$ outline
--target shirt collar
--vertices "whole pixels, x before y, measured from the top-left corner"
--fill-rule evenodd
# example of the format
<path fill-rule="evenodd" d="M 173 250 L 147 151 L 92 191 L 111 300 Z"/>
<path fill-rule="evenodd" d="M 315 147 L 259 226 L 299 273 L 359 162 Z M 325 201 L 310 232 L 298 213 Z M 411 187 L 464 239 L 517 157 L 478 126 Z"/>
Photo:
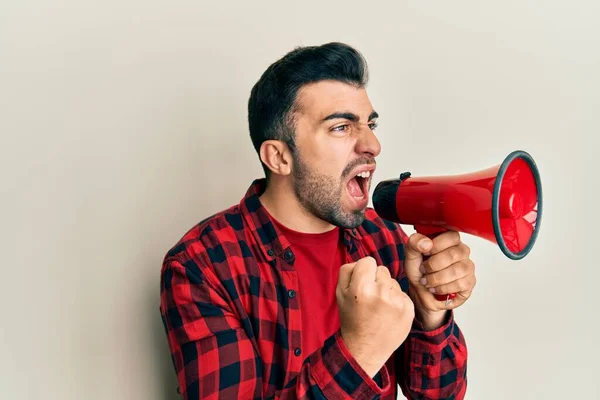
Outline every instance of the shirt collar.
<path fill-rule="evenodd" d="M 293 254 L 290 250 L 290 244 L 288 240 L 272 221 L 270 215 L 264 207 L 259 198 L 266 188 L 266 178 L 261 178 L 253 181 L 240 203 L 240 211 L 246 223 L 264 255 L 270 261 L 276 258 L 283 258 L 293 263 Z M 343 229 L 346 243 L 350 243 L 353 239 L 361 241 L 362 237 L 358 229 Z"/>

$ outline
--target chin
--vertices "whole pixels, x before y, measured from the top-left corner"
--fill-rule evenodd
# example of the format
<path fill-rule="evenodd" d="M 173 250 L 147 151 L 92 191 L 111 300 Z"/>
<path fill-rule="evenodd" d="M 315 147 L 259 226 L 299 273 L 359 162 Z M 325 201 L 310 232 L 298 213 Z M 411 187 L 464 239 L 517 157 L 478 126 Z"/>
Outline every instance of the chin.
<path fill-rule="evenodd" d="M 364 209 L 354 210 L 349 212 L 345 212 L 343 218 L 338 218 L 335 225 L 336 225 L 342 228 L 349 229 L 353 229 L 359 227 L 363 223 L 366 218 L 366 208 Z"/>

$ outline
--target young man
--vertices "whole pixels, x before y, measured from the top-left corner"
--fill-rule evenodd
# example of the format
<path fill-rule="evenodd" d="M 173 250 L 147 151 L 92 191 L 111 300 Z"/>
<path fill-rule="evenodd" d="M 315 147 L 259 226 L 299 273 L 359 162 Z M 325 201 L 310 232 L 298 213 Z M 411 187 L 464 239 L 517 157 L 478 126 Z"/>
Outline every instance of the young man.
<path fill-rule="evenodd" d="M 161 311 L 181 392 L 185 399 L 214 398 L 239 399 L 389 399 L 398 397 L 398 384 L 405 397 L 424 399 L 461 399 L 466 391 L 467 346 L 450 310 L 466 302 L 475 284 L 474 265 L 457 232 L 447 232 L 432 240 L 416 233 L 409 238 L 398 225 L 382 219 L 366 204 L 380 146 L 374 131 L 377 117 L 365 90 L 367 79 L 367 65 L 357 50 L 337 42 L 321 46 L 297 48 L 270 66 L 253 88 L 248 106 L 250 136 L 267 176 L 253 183 L 240 203 L 205 220 L 189 231 L 166 255 L 161 274 Z M 434 294 L 459 293 L 449 304 L 436 300 Z"/>

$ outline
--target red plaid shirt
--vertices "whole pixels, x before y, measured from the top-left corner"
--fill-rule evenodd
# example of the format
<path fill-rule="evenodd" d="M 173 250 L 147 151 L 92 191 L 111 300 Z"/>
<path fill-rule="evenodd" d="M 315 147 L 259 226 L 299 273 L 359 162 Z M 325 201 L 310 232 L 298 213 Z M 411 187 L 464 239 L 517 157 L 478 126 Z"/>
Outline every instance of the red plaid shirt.
<path fill-rule="evenodd" d="M 463 336 L 451 313 L 445 325 L 427 333 L 416 320 L 408 337 L 373 379 L 364 372 L 346 348 L 339 330 L 325 341 L 322 348 L 310 354 L 304 354 L 301 348 L 303 329 L 298 297 L 298 280 L 294 265 L 294 253 L 289 243 L 272 222 L 258 199 L 264 188 L 264 180 L 254 181 L 241 203 L 201 222 L 192 229 L 166 254 L 161 273 L 161 313 L 181 393 L 185 399 L 358 399 L 397 398 L 399 385 L 405 397 L 416 399 L 463 399 L 466 389 L 467 350 Z M 344 230 L 347 263 L 372 255 L 380 265 L 387 266 L 404 291 L 408 292 L 408 282 L 403 269 L 404 249 L 407 236 L 398 225 L 381 219 L 369 208 L 366 219 L 359 228 Z"/>

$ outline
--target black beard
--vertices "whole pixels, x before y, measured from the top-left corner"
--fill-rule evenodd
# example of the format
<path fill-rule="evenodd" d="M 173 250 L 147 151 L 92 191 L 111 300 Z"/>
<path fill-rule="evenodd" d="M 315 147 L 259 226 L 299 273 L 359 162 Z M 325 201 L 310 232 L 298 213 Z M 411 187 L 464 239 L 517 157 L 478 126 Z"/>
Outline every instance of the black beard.
<path fill-rule="evenodd" d="M 366 164 L 373 163 L 373 159 L 359 159 L 349 164 L 344 170 L 340 179 L 337 180 L 333 177 L 316 172 L 310 169 L 302 160 L 296 150 L 293 155 L 294 161 L 294 181 L 293 185 L 295 194 L 301 205 L 307 210 L 319 218 L 335 226 L 346 229 L 352 229 L 361 225 L 365 218 L 365 210 L 345 211 L 342 209 L 341 202 L 342 194 L 345 189 L 343 183 L 348 178 L 348 174 L 357 166 Z"/>

